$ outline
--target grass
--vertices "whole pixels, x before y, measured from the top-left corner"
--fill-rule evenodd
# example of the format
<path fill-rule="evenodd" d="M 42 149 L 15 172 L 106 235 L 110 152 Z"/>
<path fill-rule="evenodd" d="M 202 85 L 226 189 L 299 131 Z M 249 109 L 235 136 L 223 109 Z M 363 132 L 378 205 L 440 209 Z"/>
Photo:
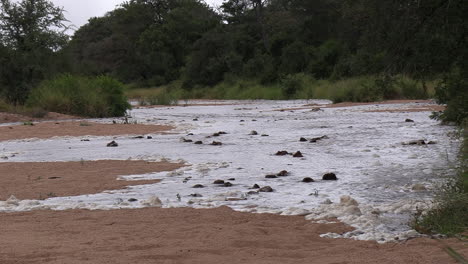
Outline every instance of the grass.
<path fill-rule="evenodd" d="M 442 187 L 440 194 L 435 198 L 436 206 L 416 220 L 414 224 L 417 231 L 430 234 L 435 233 L 444 234 L 450 236 L 457 236 L 468 240 L 468 163 L 468 127 L 465 122 L 464 128 L 462 129 L 463 137 L 463 143 L 460 155 L 460 159 L 461 163 L 456 178 Z"/>
<path fill-rule="evenodd" d="M 254 79 L 228 79 L 212 87 L 196 86 L 188 90 L 182 89 L 182 82 L 177 81 L 161 87 L 128 89 L 126 93 L 127 97 L 138 100 L 143 104 L 174 104 L 177 100 L 188 99 L 221 99 L 244 100 L 259 99 L 276 100 L 299 99 L 329 99 L 335 102 L 348 101 L 356 101 L 363 102 L 393 99 L 425 99 L 433 96 L 436 84 L 436 80 L 427 83 L 427 91 L 425 92 L 421 83 L 406 76 L 394 76 L 390 78 L 384 78 L 377 76 L 366 76 L 356 77 L 340 80 L 317 80 L 306 74 L 301 73 L 284 76 L 278 81 L 268 84 L 263 84 L 259 81 Z"/>

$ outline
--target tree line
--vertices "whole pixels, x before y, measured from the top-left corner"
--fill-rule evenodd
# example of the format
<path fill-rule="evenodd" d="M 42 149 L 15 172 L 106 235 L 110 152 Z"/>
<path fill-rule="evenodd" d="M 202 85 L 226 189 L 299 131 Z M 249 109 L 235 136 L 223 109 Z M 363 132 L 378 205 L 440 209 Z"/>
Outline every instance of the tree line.
<path fill-rule="evenodd" d="M 291 74 L 303 73 L 318 79 L 338 79 L 366 75 L 393 76 L 397 74 L 405 74 L 421 82 L 424 88 L 426 80 L 456 75 L 454 71 L 461 71 L 461 76 L 466 76 L 467 23 L 465 17 L 468 12 L 468 3 L 462 0 L 226 0 L 216 10 L 199 0 L 129 0 L 104 16 L 90 19 L 88 23 L 78 29 L 70 39 L 63 33 L 64 11 L 45 0 L 23 0 L 16 4 L 9 0 L 1 0 L 0 28 L 1 94 L 14 103 L 24 103 L 30 90 L 40 81 L 60 73 L 67 73 L 90 76 L 109 75 L 123 82 L 147 87 L 164 85 L 179 79 L 184 89 L 190 90 L 202 86 L 212 86 L 223 81 L 241 78 L 254 79 L 263 84 L 274 83 Z"/>

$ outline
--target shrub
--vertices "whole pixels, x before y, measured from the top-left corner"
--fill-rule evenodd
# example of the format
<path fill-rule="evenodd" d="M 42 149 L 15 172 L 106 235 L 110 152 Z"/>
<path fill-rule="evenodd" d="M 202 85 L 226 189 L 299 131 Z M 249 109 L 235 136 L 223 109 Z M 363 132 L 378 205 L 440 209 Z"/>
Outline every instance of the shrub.
<path fill-rule="evenodd" d="M 457 124 L 462 124 L 464 120 L 468 119 L 468 83 L 466 69 L 464 74 L 461 69 L 455 66 L 444 78 L 441 82 L 436 88 L 436 96 L 438 103 L 448 104 L 446 110 L 440 115 L 436 115 L 435 117 L 443 121 L 448 122 L 454 122 Z"/>
<path fill-rule="evenodd" d="M 45 110 L 68 114 L 92 117 L 102 117 L 123 116 L 130 107 L 124 94 L 124 85 L 108 76 L 103 76 L 92 78 L 74 76 L 66 74 L 53 79 L 42 82 L 37 88 L 33 89 L 26 104 L 30 107 L 38 107 Z"/>

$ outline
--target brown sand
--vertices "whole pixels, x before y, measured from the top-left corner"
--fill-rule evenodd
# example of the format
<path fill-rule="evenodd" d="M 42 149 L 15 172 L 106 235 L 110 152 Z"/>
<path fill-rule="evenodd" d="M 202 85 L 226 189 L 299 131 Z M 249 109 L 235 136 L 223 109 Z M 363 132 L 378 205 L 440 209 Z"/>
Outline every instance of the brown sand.
<path fill-rule="evenodd" d="M 283 216 L 267 214 L 254 214 L 235 212 L 226 207 L 212 209 L 197 209 L 184 208 L 170 209 L 150 208 L 130 210 L 102 211 L 75 210 L 71 211 L 40 211 L 0 214 L 0 264 L 51 263 L 83 264 L 92 263 L 135 263 L 188 264 L 251 263 L 255 264 L 366 263 L 425 263 L 457 263 L 444 252 L 440 243 L 430 239 L 416 239 L 405 242 L 380 245 L 374 242 L 319 238 L 320 234 L 328 232 L 343 232 L 349 229 L 341 224 L 314 224 L 298 216 Z M 450 240 L 445 242 L 467 254 L 466 244 Z"/>
<path fill-rule="evenodd" d="M 45 116 L 41 118 L 37 118 L 29 116 L 19 114 L 4 112 L 0 112 L 0 123 L 4 123 L 25 122 L 35 121 L 54 120 L 62 120 L 75 119 L 79 119 L 79 117 L 62 114 L 53 112 L 48 112 Z"/>
<path fill-rule="evenodd" d="M 153 172 L 169 171 L 174 170 L 183 166 L 183 164 L 170 163 L 164 162 L 126 161 L 104 160 L 102 161 L 64 162 L 54 162 L 0 163 L 0 200 L 7 200 L 12 194 L 19 199 L 44 199 L 53 196 L 70 196 L 99 193 L 106 190 L 111 190 L 122 189 L 130 185 L 138 185 L 159 182 L 159 180 L 153 180 L 149 181 L 145 180 L 133 181 L 117 180 L 118 176 L 124 175 L 141 174 Z"/>
<path fill-rule="evenodd" d="M 0 141 L 16 139 L 39 138 L 43 139 L 58 136 L 83 136 L 87 135 L 94 136 L 106 136 L 130 134 L 141 135 L 139 134 L 161 133 L 173 129 L 173 127 L 164 125 L 123 124 L 103 124 L 91 122 L 65 121 L 67 122 L 48 122 L 34 123 L 34 126 L 26 125 L 4 126 L 0 127 Z"/>

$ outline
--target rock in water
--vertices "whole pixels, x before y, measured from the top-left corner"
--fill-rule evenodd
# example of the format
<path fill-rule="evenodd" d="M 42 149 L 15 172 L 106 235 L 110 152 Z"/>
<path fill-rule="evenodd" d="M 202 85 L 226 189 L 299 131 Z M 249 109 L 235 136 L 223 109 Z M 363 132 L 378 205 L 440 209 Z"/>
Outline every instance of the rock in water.
<path fill-rule="evenodd" d="M 337 178 L 335 174 L 333 173 L 327 173 L 323 175 L 322 180 L 337 180 Z"/>
<path fill-rule="evenodd" d="M 108 143 L 107 146 L 108 147 L 118 147 L 118 143 L 114 141 L 112 141 Z"/>
<path fill-rule="evenodd" d="M 201 141 L 196 141 L 194 144 L 200 145 L 204 143 Z"/>
<path fill-rule="evenodd" d="M 276 178 L 278 177 L 275 175 L 266 175 L 265 178 L 269 179 Z"/>
<path fill-rule="evenodd" d="M 258 132 L 254 130 L 252 131 L 251 131 L 249 135 L 258 135 Z"/>
<path fill-rule="evenodd" d="M 147 206 L 156 207 L 162 207 L 162 203 L 160 199 L 156 196 L 153 196 L 151 197 L 147 200 L 143 202 L 143 205 Z"/>
<path fill-rule="evenodd" d="M 340 205 L 349 206 L 358 206 L 358 202 L 354 199 L 351 197 L 347 195 L 345 195 L 340 197 Z"/>
<path fill-rule="evenodd" d="M 303 179 L 302 182 L 307 183 L 314 182 L 314 180 L 312 178 L 308 177 L 307 177 Z"/>
<path fill-rule="evenodd" d="M 405 122 L 413 122 L 414 124 L 414 120 L 410 119 L 406 119 Z"/>
<path fill-rule="evenodd" d="M 422 184 L 415 184 L 412 186 L 412 190 L 415 191 L 425 191 L 428 189 Z"/>
<path fill-rule="evenodd" d="M 289 172 L 285 170 L 280 171 L 277 175 L 278 176 L 282 176 L 280 177 L 287 176 L 289 175 Z"/>
<path fill-rule="evenodd" d="M 224 184 L 225 183 L 224 180 L 216 180 L 212 183 L 215 184 Z"/>
<path fill-rule="evenodd" d="M 298 151 L 292 155 L 294 156 L 292 157 L 298 158 L 299 157 L 303 157 L 303 154 L 299 151 Z"/>
<path fill-rule="evenodd" d="M 266 186 L 261 188 L 260 187 L 259 192 L 273 192 L 273 190 L 270 186 Z"/>
<path fill-rule="evenodd" d="M 307 142 L 307 139 L 302 137 L 301 137 L 299 141 L 302 142 Z"/>
<path fill-rule="evenodd" d="M 290 154 L 286 151 L 279 151 L 274 155 L 281 156 L 287 155 Z"/>
<path fill-rule="evenodd" d="M 9 205 L 18 206 L 20 201 L 21 200 L 17 199 L 14 195 L 12 195 L 9 197 L 10 198 L 6 200 L 6 204 Z"/>
<path fill-rule="evenodd" d="M 203 188 L 205 187 L 201 184 L 197 184 L 192 187 L 193 188 Z"/>

